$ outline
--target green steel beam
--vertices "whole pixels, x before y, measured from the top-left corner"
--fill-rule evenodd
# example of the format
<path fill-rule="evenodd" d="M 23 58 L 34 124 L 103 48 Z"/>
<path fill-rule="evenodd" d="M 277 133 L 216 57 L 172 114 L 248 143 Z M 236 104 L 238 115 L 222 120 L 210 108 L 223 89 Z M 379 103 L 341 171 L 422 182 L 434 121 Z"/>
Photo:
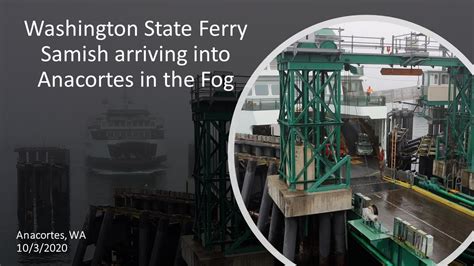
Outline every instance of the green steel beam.
<path fill-rule="evenodd" d="M 288 184 L 290 190 L 296 190 L 296 185 L 304 184 L 304 191 L 320 191 L 340 187 L 329 182 L 336 180 L 342 184 L 348 184 L 350 176 L 342 177 L 342 166 L 346 166 L 346 176 L 350 171 L 350 162 L 341 164 L 340 147 L 340 128 L 342 123 L 340 111 L 341 105 L 341 71 L 351 65 L 369 64 L 410 67 L 415 66 L 449 67 L 451 79 L 450 92 L 458 91 L 454 101 L 449 101 L 447 125 L 448 131 L 445 140 L 437 140 L 437 149 L 442 141 L 448 147 L 446 155 L 437 154 L 437 158 L 449 159 L 458 156 L 462 157 L 458 162 L 468 165 L 470 170 L 474 172 L 474 132 L 470 125 L 474 118 L 474 98 L 472 77 L 459 59 L 451 57 L 437 57 L 413 54 L 393 54 L 323 53 L 319 50 L 298 49 L 284 52 L 277 57 L 280 76 L 280 107 L 279 122 L 281 129 L 281 154 L 280 175 Z M 295 158 L 297 150 L 302 153 L 303 160 L 297 165 Z M 329 94 L 329 98 L 324 95 Z"/>
<path fill-rule="evenodd" d="M 464 67 L 452 67 L 447 70 L 450 76 L 449 91 L 449 99 L 453 99 L 448 102 L 447 112 L 446 131 L 444 135 L 444 145 L 447 152 L 442 156 L 437 155 L 437 158 L 442 158 L 452 168 L 456 170 L 467 169 L 474 172 L 474 130 L 470 127 L 474 121 L 474 87 L 472 74 Z"/>
<path fill-rule="evenodd" d="M 350 157 L 341 157 L 340 150 L 340 141 L 342 121 L 341 114 L 341 75 L 342 63 L 330 69 L 329 65 L 322 64 L 324 71 L 313 66 L 311 70 L 304 69 L 293 70 L 280 70 L 280 109 L 279 122 L 281 129 L 280 146 L 281 157 L 280 166 L 280 174 L 287 182 L 290 190 L 303 189 L 310 192 L 344 188 L 348 188 L 350 171 Z M 345 177 L 341 177 L 342 167 L 346 168 Z M 297 162 L 296 157 L 300 158 Z"/>
<path fill-rule="evenodd" d="M 196 203 L 195 210 L 194 235 L 207 250 L 219 250 L 226 254 L 233 254 L 249 250 L 261 249 L 256 244 L 256 240 L 250 232 L 233 197 L 227 165 L 227 147 L 230 124 L 237 98 L 225 97 L 212 98 L 211 95 L 204 95 L 210 97 L 194 98 L 191 104 L 194 127 L 195 161 L 193 175 L 195 182 L 195 199 Z M 201 88 L 197 86 L 195 90 L 199 91 Z M 205 93 L 207 88 L 203 88 Z"/>
<path fill-rule="evenodd" d="M 369 243 L 363 239 L 364 238 L 358 236 L 355 232 L 351 231 L 350 232 L 351 236 L 366 250 L 371 254 L 373 255 L 375 259 L 385 266 L 392 266 L 395 265 L 374 247 Z"/>
<path fill-rule="evenodd" d="M 227 170 L 227 143 L 230 120 L 200 120 L 197 118 L 215 117 L 214 115 L 208 114 L 200 114 L 194 116 L 195 141 L 195 164 L 193 174 L 195 182 L 196 207 L 194 228 L 195 238 L 199 239 L 204 247 L 210 249 L 217 247 L 227 254 L 239 253 L 241 248 L 256 250 L 254 245 L 247 245 L 249 241 L 253 241 L 253 235 L 246 233 L 249 230 L 242 217 L 233 197 L 230 183 L 229 174 Z"/>
<path fill-rule="evenodd" d="M 370 64 L 396 66 L 417 66 L 460 67 L 465 67 L 458 58 L 448 57 L 416 56 L 412 57 L 405 55 L 399 55 L 391 54 L 387 55 L 381 54 L 355 54 L 347 53 L 330 55 L 319 53 L 313 53 L 303 52 L 294 54 L 289 52 L 287 52 L 280 55 L 279 64 L 279 70 L 301 69 L 312 70 L 341 70 L 343 64 L 352 64 L 356 65 L 361 64 Z"/>
<path fill-rule="evenodd" d="M 382 232 L 378 232 L 364 224 L 363 219 L 356 219 L 348 221 L 349 236 L 355 240 L 378 261 L 384 265 L 404 266 L 408 265 L 431 266 L 435 265 L 434 261 L 424 256 L 404 242 L 398 240 L 394 237 Z"/>

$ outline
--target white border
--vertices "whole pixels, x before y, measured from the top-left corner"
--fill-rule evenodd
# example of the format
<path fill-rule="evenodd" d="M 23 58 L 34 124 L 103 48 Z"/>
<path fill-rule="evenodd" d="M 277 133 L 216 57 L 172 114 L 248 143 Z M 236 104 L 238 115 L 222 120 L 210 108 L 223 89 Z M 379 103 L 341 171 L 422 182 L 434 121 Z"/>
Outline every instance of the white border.
<path fill-rule="evenodd" d="M 400 19 L 392 17 L 372 15 L 356 15 L 337 18 L 325 21 L 309 27 L 299 32 L 292 36 L 272 51 L 260 64 L 253 73 L 241 93 L 245 97 L 240 97 L 235 108 L 229 134 L 228 149 L 228 154 L 232 155 L 228 157 L 228 164 L 231 183 L 237 204 L 246 222 L 255 236 L 269 252 L 281 262 L 287 265 L 297 265 L 287 259 L 284 255 L 277 250 L 258 229 L 256 225 L 253 221 L 244 203 L 240 193 L 238 183 L 235 172 L 234 147 L 236 128 L 235 124 L 238 123 L 245 98 L 248 93 L 260 74 L 280 52 L 303 37 L 324 28 L 338 24 L 350 22 L 371 21 L 381 21 L 403 26 L 427 35 L 436 40 L 450 51 L 454 53 L 467 68 L 472 73 L 474 73 L 474 65 L 454 46 L 437 34 L 425 28 L 413 23 Z M 474 239 L 474 230 L 463 243 L 450 255 L 437 265 L 446 265 L 460 255 L 469 245 Z"/>

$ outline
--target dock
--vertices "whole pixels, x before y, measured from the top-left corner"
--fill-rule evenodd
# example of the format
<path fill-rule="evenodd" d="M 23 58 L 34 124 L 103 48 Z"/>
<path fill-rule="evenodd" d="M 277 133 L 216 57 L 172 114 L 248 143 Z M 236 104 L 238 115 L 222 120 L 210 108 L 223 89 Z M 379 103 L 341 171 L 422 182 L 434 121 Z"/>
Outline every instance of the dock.
<path fill-rule="evenodd" d="M 425 196 L 413 190 L 381 178 L 377 162 L 374 158 L 357 157 L 352 162 L 352 173 L 351 188 L 353 193 L 361 193 L 370 198 L 372 203 L 377 206 L 379 220 L 386 228 L 389 233 L 393 231 L 394 221 L 396 217 L 408 222 L 417 228 L 434 237 L 433 254 L 430 259 L 437 263 L 444 259 L 456 249 L 465 239 L 474 227 L 474 218 L 468 215 Z M 283 252 L 284 235 L 275 233 L 276 228 L 284 231 L 285 224 L 283 216 L 300 216 L 296 214 L 285 214 L 285 210 L 292 212 L 298 212 L 299 208 L 310 208 L 312 204 L 288 202 L 289 207 L 266 207 L 268 200 L 267 194 L 277 193 L 272 198 L 278 197 L 279 193 L 270 191 L 272 186 L 266 188 L 265 184 L 269 182 L 278 182 L 278 177 L 270 175 L 274 173 L 274 164 L 278 165 L 279 159 L 276 152 L 279 148 L 276 144 L 280 138 L 269 136 L 259 136 L 244 134 L 237 134 L 235 144 L 235 156 L 238 167 L 238 180 L 241 187 L 242 196 L 257 226 L 279 250 Z M 307 265 L 311 251 L 319 245 L 298 236 L 299 249 L 295 250 L 295 259 L 298 264 Z M 348 255 L 355 258 L 353 253 L 359 248 L 349 246 Z M 399 178 L 408 178 L 405 172 L 399 172 Z M 317 226 L 315 231 L 308 235 L 318 235 Z M 316 194 L 324 199 L 323 193 Z M 353 245 L 360 245 L 355 242 L 349 241 Z M 336 209 L 340 207 L 333 206 L 329 209 Z M 274 206 L 280 204 L 276 200 Z M 317 220 L 310 223 L 318 224 Z M 332 262 L 338 258 L 331 258 Z M 307 197 L 300 200 L 309 200 Z M 292 199 L 298 199 L 295 195 Z M 386 169 L 387 173 L 391 169 Z M 356 252 L 364 252 L 360 250 Z"/>
<path fill-rule="evenodd" d="M 192 194 L 169 191 L 125 188 L 117 189 L 114 195 L 115 201 L 115 206 L 91 206 L 84 223 L 83 230 L 86 234 L 86 239 L 80 239 L 73 261 L 73 266 L 86 265 L 112 265 L 158 265 L 158 263 L 165 265 L 185 265 L 181 255 L 180 238 L 192 231 L 194 208 L 194 198 Z M 92 254 L 88 254 L 87 250 L 92 248 Z"/>

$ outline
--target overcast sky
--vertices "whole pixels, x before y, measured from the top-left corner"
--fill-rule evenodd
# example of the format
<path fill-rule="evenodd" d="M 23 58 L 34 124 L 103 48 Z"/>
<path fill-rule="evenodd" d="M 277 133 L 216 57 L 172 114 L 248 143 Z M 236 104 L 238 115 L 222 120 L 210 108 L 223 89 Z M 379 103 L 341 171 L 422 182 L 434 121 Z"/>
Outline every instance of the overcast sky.
<path fill-rule="evenodd" d="M 342 33 L 343 36 L 352 36 L 350 35 L 369 37 L 383 37 L 385 38 L 384 42 L 390 45 L 393 35 L 400 35 L 410 33 L 415 31 L 408 28 L 390 23 L 375 21 L 367 21 L 363 22 L 353 22 L 334 25 L 334 28 L 343 28 L 344 30 Z M 380 73 L 381 66 L 375 65 L 364 65 L 365 74 L 363 80 L 364 78 L 364 85 L 365 89 L 370 85 L 375 91 L 412 86 L 416 86 L 421 84 L 421 77 L 411 76 L 382 76 Z M 365 49 L 359 52 L 369 52 L 373 53 L 381 50 L 369 50 Z"/>

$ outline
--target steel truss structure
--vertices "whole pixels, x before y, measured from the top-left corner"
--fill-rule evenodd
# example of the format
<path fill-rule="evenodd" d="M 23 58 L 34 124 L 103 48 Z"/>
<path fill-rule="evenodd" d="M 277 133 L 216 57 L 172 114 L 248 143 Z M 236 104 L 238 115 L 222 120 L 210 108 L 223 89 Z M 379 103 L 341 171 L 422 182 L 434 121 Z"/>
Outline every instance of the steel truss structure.
<path fill-rule="evenodd" d="M 247 226 L 241 215 L 232 193 L 227 165 L 227 144 L 231 119 L 239 95 L 245 83 L 234 81 L 235 90 L 231 92 L 227 92 L 210 84 L 202 85 L 199 75 L 195 82 L 195 87 L 192 91 L 192 107 L 194 127 L 195 153 L 195 163 L 193 173 L 195 184 L 195 193 L 196 205 L 194 229 L 195 238 L 200 240 L 203 246 L 208 249 L 220 248 L 222 252 L 229 254 L 249 250 L 248 241 L 252 241 L 253 235 Z M 247 78 L 240 76 L 234 76 L 235 80 Z"/>
<path fill-rule="evenodd" d="M 444 137 L 444 142 L 446 145 L 446 152 L 443 159 L 453 164 L 450 168 L 455 172 L 462 169 L 466 169 L 472 173 L 474 170 L 474 128 L 471 128 L 471 125 L 474 121 L 474 86 L 472 74 L 464 67 L 453 67 L 448 70 L 450 78 L 449 87 L 449 102 L 447 110 L 447 122 L 446 131 Z"/>
<path fill-rule="evenodd" d="M 341 67 L 309 70 L 297 68 L 291 68 L 280 71 L 280 102 L 283 103 L 280 108 L 279 122 L 281 129 L 281 156 L 280 169 L 282 177 L 287 181 L 290 189 L 295 190 L 298 184 L 302 184 L 305 190 L 312 192 L 330 189 L 345 188 L 349 187 L 350 167 L 350 156 L 341 157 L 340 150 L 341 128 L 342 124 L 341 113 Z M 341 169 L 343 165 L 346 169 L 345 178 L 341 178 Z M 296 162 L 297 153 L 303 157 L 302 162 Z M 326 97 L 328 91 L 330 97 Z"/>
<path fill-rule="evenodd" d="M 472 87 L 472 77 L 459 59 L 452 57 L 440 57 L 430 56 L 425 53 L 381 54 L 347 53 L 330 45 L 328 49 L 313 47 L 309 47 L 307 42 L 289 48 L 277 57 L 280 80 L 280 109 L 279 122 L 281 131 L 280 148 L 280 177 L 286 181 L 290 190 L 301 189 L 310 192 L 347 188 L 350 184 L 350 156 L 342 157 L 340 153 L 341 107 L 341 70 L 352 70 L 353 65 L 367 64 L 409 67 L 420 66 L 436 66 L 449 68 L 453 82 L 452 87 L 459 90 L 455 100 L 450 104 L 449 113 L 449 125 L 453 125 L 452 136 L 456 141 L 456 154 L 464 156 L 464 160 L 471 165 L 474 160 L 473 137 L 466 134 L 473 134 L 470 127 L 474 110 Z"/>

